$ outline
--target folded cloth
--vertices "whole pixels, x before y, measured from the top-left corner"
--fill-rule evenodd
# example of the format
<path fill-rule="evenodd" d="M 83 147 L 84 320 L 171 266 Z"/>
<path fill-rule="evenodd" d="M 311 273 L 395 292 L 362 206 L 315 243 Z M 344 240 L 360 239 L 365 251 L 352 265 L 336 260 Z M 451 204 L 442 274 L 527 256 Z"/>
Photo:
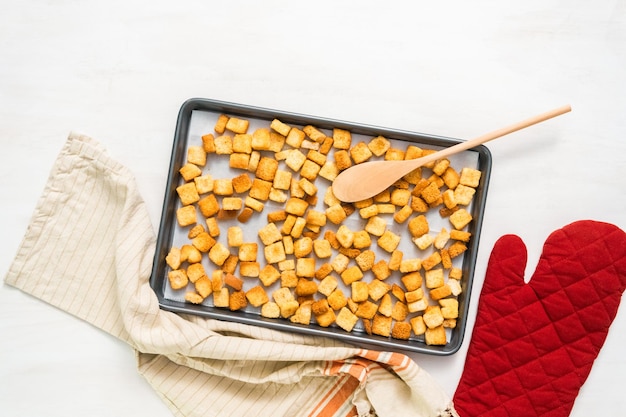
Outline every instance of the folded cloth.
<path fill-rule="evenodd" d="M 176 314 L 161 310 L 149 282 L 155 247 L 154 231 L 133 177 L 127 168 L 112 159 L 101 145 L 89 137 L 72 133 L 57 159 L 16 256 L 5 278 L 6 283 L 92 324 L 129 344 L 136 352 L 138 370 L 177 416 L 391 416 L 457 416 L 450 399 L 430 376 L 405 354 L 356 348 L 328 338 L 299 335 L 236 323 Z"/>

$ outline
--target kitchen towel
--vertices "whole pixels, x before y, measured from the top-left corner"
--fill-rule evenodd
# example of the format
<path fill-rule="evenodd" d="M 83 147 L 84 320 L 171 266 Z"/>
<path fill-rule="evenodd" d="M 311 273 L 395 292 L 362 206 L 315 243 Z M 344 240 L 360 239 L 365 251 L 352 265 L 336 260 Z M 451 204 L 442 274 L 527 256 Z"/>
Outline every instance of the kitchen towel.
<path fill-rule="evenodd" d="M 79 318 L 128 343 L 136 352 L 138 369 L 176 416 L 394 416 L 457 416 L 450 399 L 430 376 L 406 355 L 358 348 L 327 338 L 299 335 L 236 323 L 176 314 L 161 310 L 149 282 L 155 247 L 155 234 L 133 176 L 127 168 L 111 158 L 101 144 L 89 137 L 72 132 L 58 157 L 16 256 L 5 278 L 5 282 Z"/>

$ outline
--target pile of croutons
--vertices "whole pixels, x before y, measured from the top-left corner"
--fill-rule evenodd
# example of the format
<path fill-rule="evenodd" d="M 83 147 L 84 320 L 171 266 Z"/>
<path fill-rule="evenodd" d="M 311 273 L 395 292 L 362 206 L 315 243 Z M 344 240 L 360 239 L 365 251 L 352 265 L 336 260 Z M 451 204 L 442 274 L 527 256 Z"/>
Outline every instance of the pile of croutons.
<path fill-rule="evenodd" d="M 442 159 L 412 172 L 375 197 L 355 203 L 342 203 L 332 193 L 332 182 L 340 172 L 353 165 L 376 159 L 414 159 L 432 152 L 408 141 L 401 150 L 383 135 L 354 143 L 352 132 L 336 128 L 328 135 L 314 126 L 290 126 L 277 119 L 249 132 L 249 120 L 220 114 L 212 132 L 201 137 L 201 143 L 188 143 L 186 163 L 180 168 L 179 203 L 176 215 L 179 228 L 184 231 L 188 241 L 172 246 L 166 258 L 169 284 L 172 290 L 184 292 L 185 301 L 210 307 L 259 312 L 262 317 L 286 320 L 301 325 L 337 326 L 349 333 L 356 328 L 371 334 L 405 340 L 417 338 L 430 345 L 447 344 L 446 328 L 454 328 L 459 314 L 458 296 L 463 289 L 460 262 L 472 235 L 466 228 L 473 219 L 468 208 L 479 184 L 482 172 L 472 167 L 453 168 L 448 159 Z M 209 158 L 228 158 L 229 173 L 212 172 Z M 432 216 L 449 220 L 449 227 L 431 230 Z M 398 250 L 402 238 L 411 240 L 411 250 Z M 254 239 L 250 238 L 251 218 L 254 223 Z"/>

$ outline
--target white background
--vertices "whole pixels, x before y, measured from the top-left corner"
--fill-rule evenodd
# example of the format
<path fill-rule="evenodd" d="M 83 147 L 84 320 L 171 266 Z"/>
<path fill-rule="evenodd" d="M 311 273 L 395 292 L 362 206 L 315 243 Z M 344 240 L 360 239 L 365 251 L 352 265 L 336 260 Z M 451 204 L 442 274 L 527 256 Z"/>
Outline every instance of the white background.
<path fill-rule="evenodd" d="M 21 240 L 52 165 L 71 129 L 93 136 L 135 174 L 155 228 L 159 220 L 176 117 L 180 105 L 190 97 L 204 97 L 319 116 L 467 139 L 569 102 L 573 112 L 489 144 L 494 161 L 470 313 L 475 311 L 488 257 L 495 241 L 507 232 L 519 235 L 529 247 L 528 274 L 532 273 L 547 234 L 575 220 L 596 219 L 626 228 L 626 3 L 621 1 L 541 0 L 506 2 L 496 0 L 431 2 L 321 1 L 306 3 L 282 1 L 144 1 L 0 0 L 0 275 L 5 275 Z M 131 347 L 94 328 L 11 287 L 0 285 L 0 411 L 7 416 L 170 416 L 169 410 L 136 371 Z M 618 415 L 626 405 L 622 382 L 626 364 L 622 351 L 626 342 L 626 310 L 622 305 L 599 356 L 576 402 L 571 416 Z M 461 374 L 474 319 L 470 317 L 465 344 L 455 356 L 412 355 L 452 396 Z"/>

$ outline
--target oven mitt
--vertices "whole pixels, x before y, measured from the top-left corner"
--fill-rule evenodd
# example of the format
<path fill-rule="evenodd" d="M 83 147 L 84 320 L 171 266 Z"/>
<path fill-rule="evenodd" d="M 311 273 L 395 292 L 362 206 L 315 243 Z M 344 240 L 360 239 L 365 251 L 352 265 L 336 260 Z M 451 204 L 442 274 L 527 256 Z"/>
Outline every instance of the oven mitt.
<path fill-rule="evenodd" d="M 581 386 L 585 381 L 604 342 L 609 328 L 616 314 L 626 283 L 626 234 L 614 225 L 583 219 L 552 233 L 546 241 L 537 267 L 529 282 L 523 282 L 527 258 L 526 247 L 519 237 L 512 235 L 503 236 L 496 243 L 491 254 L 477 312 L 477 316 L 462 376 L 454 396 L 454 406 L 461 417 L 496 416 L 568 416 Z"/>

